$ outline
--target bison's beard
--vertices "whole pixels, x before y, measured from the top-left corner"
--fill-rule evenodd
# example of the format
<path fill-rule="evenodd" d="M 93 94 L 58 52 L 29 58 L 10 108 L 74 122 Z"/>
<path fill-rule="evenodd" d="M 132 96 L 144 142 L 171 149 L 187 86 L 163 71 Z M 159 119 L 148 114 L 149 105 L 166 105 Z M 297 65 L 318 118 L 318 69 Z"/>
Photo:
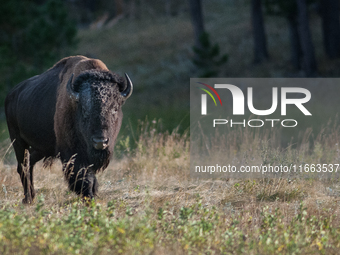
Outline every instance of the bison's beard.
<path fill-rule="evenodd" d="M 88 153 L 89 158 L 91 167 L 96 173 L 105 169 L 108 165 L 110 161 L 111 153 L 108 149 L 102 150 L 96 150 L 91 148 Z"/>

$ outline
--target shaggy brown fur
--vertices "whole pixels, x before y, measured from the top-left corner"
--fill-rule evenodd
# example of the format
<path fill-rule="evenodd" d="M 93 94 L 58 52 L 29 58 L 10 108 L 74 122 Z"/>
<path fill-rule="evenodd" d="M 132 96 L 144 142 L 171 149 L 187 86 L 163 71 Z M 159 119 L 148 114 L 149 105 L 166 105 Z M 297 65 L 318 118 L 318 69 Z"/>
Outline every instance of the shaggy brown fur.
<path fill-rule="evenodd" d="M 58 93 L 56 106 L 57 112 L 54 117 L 54 130 L 55 132 L 57 145 L 61 148 L 65 146 L 70 148 L 74 146 L 73 141 L 74 136 L 75 138 L 75 131 L 73 127 L 74 123 L 74 114 L 76 103 L 77 102 L 71 101 L 67 91 L 66 86 L 72 74 L 74 74 L 72 82 L 83 72 L 94 69 L 104 71 L 110 71 L 107 67 L 102 61 L 95 59 L 90 59 L 86 57 L 82 56 L 77 56 L 75 57 L 68 57 L 61 60 L 55 65 L 52 69 L 60 65 L 64 65 L 64 70 L 59 74 L 60 86 L 58 89 Z"/>
<path fill-rule="evenodd" d="M 33 77 L 17 85 L 7 96 L 5 104 L 6 117 L 10 135 L 18 162 L 17 170 L 21 178 L 25 193 L 24 203 L 31 203 L 35 195 L 33 180 L 33 168 L 35 163 L 44 158 L 59 156 L 64 164 L 64 172 L 71 190 L 86 197 L 92 198 L 97 192 L 98 184 L 94 173 L 107 168 L 122 121 L 122 113 L 121 108 L 127 97 L 124 90 L 125 84 L 122 78 L 110 71 L 102 61 L 81 56 L 75 56 L 62 59 L 43 74 Z M 67 87 L 69 80 L 71 85 L 71 94 Z M 24 160 L 29 150 L 29 159 Z M 77 98 L 72 97 L 73 92 L 77 94 Z"/>

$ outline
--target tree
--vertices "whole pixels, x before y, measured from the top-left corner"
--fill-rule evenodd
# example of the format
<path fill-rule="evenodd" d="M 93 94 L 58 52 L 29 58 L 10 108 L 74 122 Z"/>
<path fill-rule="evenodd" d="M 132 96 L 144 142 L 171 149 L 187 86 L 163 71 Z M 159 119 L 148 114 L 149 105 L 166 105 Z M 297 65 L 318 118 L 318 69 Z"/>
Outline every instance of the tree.
<path fill-rule="evenodd" d="M 193 27 L 194 28 L 195 44 L 193 50 L 195 54 L 192 61 L 196 65 L 199 77 L 210 77 L 217 76 L 220 68 L 223 64 L 227 62 L 228 58 L 227 54 L 220 56 L 220 49 L 218 44 L 213 44 L 210 39 L 209 35 L 204 29 L 203 16 L 202 11 L 201 0 L 189 0 Z"/>
<path fill-rule="evenodd" d="M 251 0 L 251 6 L 252 26 L 253 30 L 254 46 L 254 63 L 259 63 L 268 58 L 268 54 L 267 47 L 266 38 L 263 21 L 262 3 L 261 0 Z"/>
<path fill-rule="evenodd" d="M 124 11 L 123 10 L 124 8 L 123 7 L 124 3 L 123 5 L 123 0 L 115 0 L 115 4 L 116 14 L 115 12 L 116 16 L 123 15 Z"/>
<path fill-rule="evenodd" d="M 307 77 L 315 77 L 317 74 L 317 67 L 315 55 L 314 50 L 314 46 L 312 40 L 309 23 L 306 0 L 296 0 L 298 13 L 298 26 L 299 38 L 301 43 L 302 55 L 302 69 Z"/>
<path fill-rule="evenodd" d="M 199 77 L 217 77 L 221 66 L 226 63 L 228 59 L 228 55 L 224 54 L 220 57 L 220 49 L 218 44 L 212 44 L 209 37 L 209 34 L 205 32 L 205 33 L 201 34 L 200 39 L 200 49 L 194 46 L 193 49 L 195 53 L 195 57 L 192 62 L 197 66 L 199 73 L 198 72 Z"/>
<path fill-rule="evenodd" d="M 340 57 L 340 32 L 339 9 L 339 0 L 321 0 L 321 12 L 322 20 L 323 36 L 324 46 L 326 54 L 332 59 Z"/>
<path fill-rule="evenodd" d="M 202 8 L 201 0 L 189 0 L 191 17 L 194 30 L 195 42 L 195 47 L 200 48 L 201 48 L 201 44 L 200 39 L 202 34 L 205 32 L 204 27 L 203 19 Z"/>
<path fill-rule="evenodd" d="M 291 53 L 290 53 L 292 65 L 297 69 L 301 69 L 302 67 L 303 52 L 300 38 L 298 16 L 298 11 L 297 4 L 296 0 L 265 0 L 265 4 L 266 12 L 269 15 L 279 16 L 283 17 L 287 20 L 289 31 L 289 36 L 291 48 Z M 315 0 L 307 0 L 305 4 L 309 5 L 315 2 Z"/>
<path fill-rule="evenodd" d="M 20 81 L 45 70 L 66 54 L 68 49 L 75 44 L 76 27 L 69 19 L 63 2 L 59 0 L 50 0 L 37 4 L 37 1 L 31 0 L 13 0 L 6 1 L 0 5 L 0 81 L 2 85 L 1 90 L 7 90 Z"/>
<path fill-rule="evenodd" d="M 269 15 L 279 16 L 283 17 L 287 20 L 289 31 L 290 46 L 291 52 L 290 54 L 291 58 L 291 62 L 293 66 L 297 69 L 301 69 L 301 62 L 302 54 L 301 45 L 298 32 L 297 9 L 295 0 L 265 0 L 265 4 L 266 12 Z"/>

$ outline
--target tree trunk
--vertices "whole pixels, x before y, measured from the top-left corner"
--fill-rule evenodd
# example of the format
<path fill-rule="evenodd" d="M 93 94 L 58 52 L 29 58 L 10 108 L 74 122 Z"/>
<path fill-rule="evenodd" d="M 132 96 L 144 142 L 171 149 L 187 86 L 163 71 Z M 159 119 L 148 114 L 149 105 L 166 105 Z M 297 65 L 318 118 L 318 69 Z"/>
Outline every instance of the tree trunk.
<path fill-rule="evenodd" d="M 201 48 L 200 37 L 204 32 L 204 27 L 202 9 L 201 0 L 189 0 L 191 17 L 194 30 L 195 41 L 195 45 L 197 48 Z"/>
<path fill-rule="evenodd" d="M 293 15 L 287 16 L 288 25 L 289 29 L 289 33 L 291 48 L 291 62 L 294 67 L 294 68 L 299 69 L 301 68 L 301 64 L 300 61 L 302 54 L 301 45 L 299 37 L 298 27 L 297 18 L 295 14 L 291 14 Z"/>
<path fill-rule="evenodd" d="M 254 63 L 259 63 L 266 59 L 268 59 L 268 54 L 267 47 L 266 38 L 263 21 L 262 5 L 261 0 L 252 0 L 251 3 L 252 25 L 253 30 L 254 48 Z"/>
<path fill-rule="evenodd" d="M 309 24 L 307 9 L 306 0 L 296 0 L 297 4 L 298 14 L 298 24 L 299 38 L 301 43 L 302 53 L 303 54 L 302 59 L 302 69 L 305 73 L 305 76 L 309 77 L 313 77 L 317 76 L 317 67 L 314 50 Z"/>
<path fill-rule="evenodd" d="M 116 16 L 119 16 L 123 14 L 123 8 L 124 10 L 123 4 L 123 0 L 115 0 L 115 4 L 116 14 L 115 12 Z"/>
<path fill-rule="evenodd" d="M 323 30 L 323 38 L 325 51 L 328 56 L 333 59 L 340 57 L 340 32 L 339 9 L 339 0 L 322 0 L 321 3 L 322 26 Z"/>
<path fill-rule="evenodd" d="M 165 0 L 165 12 L 166 16 L 170 17 L 172 13 L 171 10 L 171 0 Z"/>
<path fill-rule="evenodd" d="M 86 3 L 87 9 L 92 13 L 94 13 L 96 10 L 96 0 L 87 0 Z"/>

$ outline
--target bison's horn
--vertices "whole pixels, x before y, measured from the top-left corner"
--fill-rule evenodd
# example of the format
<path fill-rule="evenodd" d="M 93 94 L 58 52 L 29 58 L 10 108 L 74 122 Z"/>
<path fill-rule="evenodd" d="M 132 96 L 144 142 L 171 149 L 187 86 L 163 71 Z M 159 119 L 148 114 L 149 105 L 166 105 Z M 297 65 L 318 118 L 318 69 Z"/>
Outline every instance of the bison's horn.
<path fill-rule="evenodd" d="M 125 90 L 121 92 L 121 95 L 126 99 L 130 97 L 133 91 L 133 85 L 130 78 L 129 77 L 125 72 L 125 76 L 127 81 L 127 86 Z"/>
<path fill-rule="evenodd" d="M 80 100 L 79 99 L 79 93 L 75 91 L 74 90 L 73 86 L 72 85 L 72 81 L 74 74 L 72 74 L 67 84 L 67 90 L 70 96 L 70 98 L 76 101 Z"/>

